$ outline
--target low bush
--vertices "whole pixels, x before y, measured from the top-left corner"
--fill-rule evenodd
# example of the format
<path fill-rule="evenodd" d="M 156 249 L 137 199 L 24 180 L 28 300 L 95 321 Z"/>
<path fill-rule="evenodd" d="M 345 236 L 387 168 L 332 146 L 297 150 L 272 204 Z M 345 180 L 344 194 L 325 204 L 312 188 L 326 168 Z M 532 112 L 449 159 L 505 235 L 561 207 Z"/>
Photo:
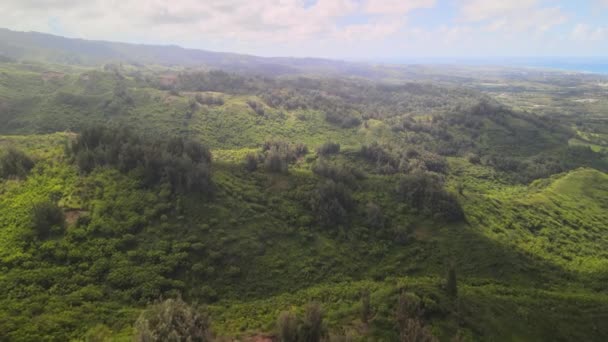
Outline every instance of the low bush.
<path fill-rule="evenodd" d="M 340 152 L 340 145 L 339 143 L 331 142 L 326 142 L 316 150 L 319 155 L 327 156 L 326 155 L 336 154 Z"/>
<path fill-rule="evenodd" d="M 462 209 L 454 196 L 446 191 L 443 186 L 443 181 L 441 177 L 434 173 L 418 171 L 407 175 L 402 176 L 397 187 L 396 191 L 399 198 L 410 206 L 426 214 L 439 217 L 449 221 L 459 221 L 464 219 L 464 214 Z"/>
<path fill-rule="evenodd" d="M 347 225 L 349 221 L 349 215 L 355 207 L 355 203 L 352 198 L 350 190 L 343 184 L 329 180 L 319 185 L 316 190 L 311 201 L 312 208 L 316 215 L 317 221 L 322 225 L 326 227 L 341 225 Z"/>
<path fill-rule="evenodd" d="M 135 340 L 139 342 L 172 341 L 197 341 L 199 342 L 212 341 L 209 320 L 206 314 L 190 306 L 179 298 L 177 299 L 168 299 L 162 302 L 154 304 L 142 313 L 135 324 Z"/>
<path fill-rule="evenodd" d="M 0 177 L 3 178 L 15 177 L 22 178 L 26 177 L 29 172 L 35 165 L 34 161 L 23 152 L 12 148 L 9 148 L 0 158 Z"/>
<path fill-rule="evenodd" d="M 38 238 L 43 239 L 47 238 L 55 233 L 61 233 L 65 224 L 65 218 L 63 210 L 54 203 L 50 201 L 45 201 L 40 203 L 35 204 L 32 209 L 32 226 Z"/>

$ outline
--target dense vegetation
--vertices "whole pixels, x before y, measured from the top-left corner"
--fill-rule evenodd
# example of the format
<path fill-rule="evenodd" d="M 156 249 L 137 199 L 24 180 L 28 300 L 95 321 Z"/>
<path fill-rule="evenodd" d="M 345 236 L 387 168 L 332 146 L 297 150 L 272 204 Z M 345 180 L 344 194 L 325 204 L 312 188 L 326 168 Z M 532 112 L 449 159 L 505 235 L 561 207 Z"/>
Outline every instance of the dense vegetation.
<path fill-rule="evenodd" d="M 120 128 L 106 128 L 101 126 L 85 129 L 74 141 L 69 144 L 68 151 L 81 171 L 88 173 L 99 167 L 110 166 L 122 172 L 132 172 L 146 187 L 162 183 L 167 183 L 174 192 L 187 192 L 212 193 L 211 171 L 210 166 L 212 157 L 210 150 L 198 142 L 177 137 L 164 141 L 145 138 L 133 133 L 128 129 Z"/>
<path fill-rule="evenodd" d="M 466 86 L 457 86 L 447 74 L 433 82 L 305 76 L 276 77 L 229 72 L 119 65 L 91 68 L 21 63 L 7 59 L 0 67 L 0 166 L 0 340 L 164 340 L 192 335 L 197 340 L 243 340 L 320 341 L 546 340 L 605 340 L 608 336 L 605 320 L 608 315 L 608 213 L 608 157 L 604 148 L 601 107 L 590 108 L 592 115 L 566 114 L 549 117 L 542 111 L 484 89 L 482 80 L 469 80 Z M 533 75 L 523 83 L 532 88 L 540 82 Z"/>

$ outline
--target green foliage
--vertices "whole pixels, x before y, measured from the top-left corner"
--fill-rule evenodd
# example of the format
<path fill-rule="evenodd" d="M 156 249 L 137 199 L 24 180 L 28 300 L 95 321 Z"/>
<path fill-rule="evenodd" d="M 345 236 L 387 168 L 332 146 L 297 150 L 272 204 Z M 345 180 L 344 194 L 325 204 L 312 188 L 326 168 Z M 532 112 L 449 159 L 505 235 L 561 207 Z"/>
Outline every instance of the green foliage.
<path fill-rule="evenodd" d="M 317 153 L 320 155 L 327 156 L 327 155 L 336 154 L 340 152 L 340 145 L 339 143 L 331 142 L 326 142 L 317 149 Z"/>
<path fill-rule="evenodd" d="M 369 321 L 371 317 L 372 313 L 370 299 L 370 293 L 367 289 L 361 292 L 361 320 L 362 322 L 367 324 Z"/>
<path fill-rule="evenodd" d="M 456 298 L 458 294 L 458 287 L 456 273 L 455 267 L 452 264 L 448 269 L 446 277 L 446 281 L 445 285 L 446 291 L 448 295 L 454 298 Z"/>
<path fill-rule="evenodd" d="M 568 106 L 533 106 L 549 88 L 557 94 L 567 94 L 551 74 L 495 90 L 507 107 L 472 89 L 489 89 L 467 71 L 467 78 L 438 76 L 431 71 L 415 77 L 442 79 L 442 85 L 416 81 L 400 82 L 393 73 L 390 82 L 316 77 L 263 77 L 222 72 L 122 65 L 93 69 L 20 63 L 0 65 L 0 131 L 12 135 L 0 137 L 0 146 L 12 146 L 37 164 L 34 171 L 0 181 L 0 340 L 133 340 L 133 322 L 151 300 L 181 296 L 189 302 L 207 303 L 219 339 L 245 339 L 277 330 L 279 310 L 290 309 L 289 332 L 318 325 L 304 313 L 307 302 L 322 303 L 324 337 L 360 340 L 399 341 L 395 304 L 403 291 L 414 305 L 402 320 L 404 336 L 429 337 L 428 330 L 444 341 L 460 334 L 470 340 L 606 340 L 606 286 L 606 161 L 602 107 L 571 105 L 585 115 L 561 111 Z M 33 240 L 32 205 L 50 200 L 55 214 L 64 211 L 66 218 Z M 459 265 L 456 302 L 445 290 L 445 259 Z M 69 130 L 81 133 L 15 135 Z M 110 121 L 112 128 L 86 128 Z M 532 92 L 511 89 L 534 86 Z M 454 79 L 468 84 L 453 88 Z M 265 167 L 276 174 L 254 171 Z M 68 141 L 68 158 L 61 149 Z M 596 94 L 589 82 L 585 92 Z M 565 97 L 561 103 L 579 103 Z M 369 300 L 360 293 L 369 289 Z M 575 169 L 582 165 L 597 169 Z"/>
<path fill-rule="evenodd" d="M 191 307 L 179 298 L 177 299 L 168 299 L 153 305 L 144 311 L 140 316 L 135 324 L 135 340 L 141 342 L 164 341 L 195 341 L 199 342 L 212 341 L 211 336 L 208 318 L 205 314 L 196 309 Z"/>
<path fill-rule="evenodd" d="M 323 177 L 333 180 L 335 182 L 341 182 L 350 186 L 355 186 L 358 180 L 365 178 L 364 174 L 360 171 L 349 166 L 345 164 L 335 164 L 321 159 L 313 165 L 312 171 L 316 174 Z"/>
<path fill-rule="evenodd" d="M 428 342 L 439 341 L 433 335 L 428 328 L 424 326 L 420 320 L 422 309 L 419 298 L 415 295 L 410 293 L 402 293 L 398 299 L 396 311 L 396 321 L 399 333 L 399 341 L 406 342 Z"/>
<path fill-rule="evenodd" d="M 257 154 L 253 153 L 248 153 L 245 158 L 245 169 L 250 172 L 257 170 L 259 161 L 259 157 Z"/>
<path fill-rule="evenodd" d="M 264 162 L 267 171 L 277 173 L 287 173 L 288 169 L 288 164 L 296 161 L 300 157 L 308 153 L 308 149 L 305 145 L 300 143 L 295 145 L 284 141 L 271 140 L 265 142 L 263 145 L 262 150 Z"/>
<path fill-rule="evenodd" d="M 220 96 L 211 95 L 207 94 L 196 94 L 195 98 L 198 103 L 211 106 L 221 106 L 225 103 L 224 99 Z"/>
<path fill-rule="evenodd" d="M 443 181 L 439 175 L 432 173 L 419 171 L 407 175 L 401 176 L 396 191 L 399 198 L 410 206 L 431 215 L 437 216 L 451 222 L 464 220 L 464 213 L 455 196 L 447 192 L 443 187 Z"/>
<path fill-rule="evenodd" d="M 52 235 L 54 235 L 62 233 L 65 225 L 65 216 L 62 209 L 57 206 L 54 202 L 47 201 L 35 204 L 32 208 L 32 226 L 36 236 L 40 239 L 45 239 Z"/>
<path fill-rule="evenodd" d="M 105 325 L 99 324 L 88 330 L 85 335 L 84 338 L 86 342 L 108 342 L 112 340 L 112 336 L 113 334 L 112 330 Z"/>
<path fill-rule="evenodd" d="M 210 166 L 211 160 L 211 152 L 198 142 L 176 138 L 165 141 L 157 141 L 140 136 L 127 129 L 113 129 L 99 126 L 84 130 L 71 144 L 68 150 L 80 169 L 84 172 L 90 172 L 98 166 L 113 166 L 124 172 L 133 172 L 137 174 L 145 185 L 150 186 L 164 182 L 168 183 L 175 192 L 189 192 L 212 193 L 212 187 Z"/>
<path fill-rule="evenodd" d="M 283 311 L 279 316 L 277 323 L 278 337 L 280 342 L 298 342 L 298 323 L 297 318 L 295 314 L 289 311 Z"/>
<path fill-rule="evenodd" d="M 319 303 L 314 302 L 307 305 L 305 309 L 303 320 L 299 332 L 300 336 L 299 340 L 303 342 L 320 342 L 326 334 L 325 327 L 323 321 L 324 317 L 324 313 Z"/>
<path fill-rule="evenodd" d="M 0 156 L 0 178 L 6 178 L 13 177 L 22 178 L 26 177 L 29 172 L 34 166 L 34 161 L 21 151 L 17 150 L 13 148 L 9 148 L 7 151 Z"/>
<path fill-rule="evenodd" d="M 349 222 L 349 215 L 355 207 L 355 203 L 348 188 L 344 184 L 335 182 L 328 180 L 319 184 L 311 200 L 311 206 L 320 225 L 327 227 L 346 226 Z"/>

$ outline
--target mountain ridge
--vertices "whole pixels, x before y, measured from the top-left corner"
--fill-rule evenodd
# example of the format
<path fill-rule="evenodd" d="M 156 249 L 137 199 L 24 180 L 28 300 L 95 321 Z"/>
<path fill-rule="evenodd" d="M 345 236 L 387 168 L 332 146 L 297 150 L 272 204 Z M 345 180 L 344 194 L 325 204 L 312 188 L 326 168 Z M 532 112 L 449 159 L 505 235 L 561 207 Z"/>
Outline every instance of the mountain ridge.
<path fill-rule="evenodd" d="M 45 62 L 91 66 L 97 66 L 108 63 L 153 64 L 169 66 L 223 68 L 234 71 L 251 71 L 275 73 L 293 73 L 299 69 L 322 68 L 327 67 L 345 69 L 352 73 L 352 68 L 364 70 L 373 66 L 367 64 L 312 57 L 263 57 L 255 55 L 187 48 L 176 45 L 141 44 L 109 41 L 105 40 L 90 40 L 79 38 L 69 38 L 51 34 L 32 31 L 23 32 L 0 28 L 0 55 L 17 60 L 30 60 L 40 62 Z"/>

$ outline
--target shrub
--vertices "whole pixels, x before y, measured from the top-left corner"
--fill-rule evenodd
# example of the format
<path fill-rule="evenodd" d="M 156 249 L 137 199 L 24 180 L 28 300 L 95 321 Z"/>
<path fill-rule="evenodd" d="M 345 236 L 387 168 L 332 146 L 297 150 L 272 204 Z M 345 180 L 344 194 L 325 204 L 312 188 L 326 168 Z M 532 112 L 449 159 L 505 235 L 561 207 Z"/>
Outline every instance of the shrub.
<path fill-rule="evenodd" d="M 400 342 L 437 342 L 439 341 L 431 332 L 429 328 L 424 326 L 419 320 L 413 319 L 407 319 L 399 328 Z"/>
<path fill-rule="evenodd" d="M 396 311 L 396 321 L 400 337 L 399 340 L 403 342 L 432 342 L 439 341 L 432 334 L 428 328 L 423 325 L 419 319 L 422 312 L 419 296 L 409 293 L 403 293 L 399 296 Z"/>
<path fill-rule="evenodd" d="M 326 142 L 316 150 L 319 155 L 327 156 L 326 155 L 336 154 L 340 152 L 340 144 L 338 143 L 330 142 Z"/>
<path fill-rule="evenodd" d="M 332 180 L 338 182 L 343 182 L 351 186 L 355 184 L 357 179 L 361 179 L 364 178 L 364 175 L 352 168 L 343 164 L 332 164 L 321 160 L 315 164 L 312 169 L 313 172 L 318 175 Z"/>
<path fill-rule="evenodd" d="M 282 311 L 277 321 L 278 336 L 280 342 L 297 342 L 298 338 L 298 324 L 296 316 L 292 312 L 286 311 Z"/>
<path fill-rule="evenodd" d="M 54 203 L 50 201 L 45 201 L 40 203 L 35 204 L 32 209 L 32 226 L 39 238 L 44 239 L 56 232 L 61 232 L 65 225 L 65 217 L 63 211 Z"/>
<path fill-rule="evenodd" d="M 260 103 L 252 100 L 248 100 L 247 103 L 249 106 L 257 115 L 262 116 L 265 114 L 264 106 Z"/>
<path fill-rule="evenodd" d="M 375 164 L 378 171 L 383 174 L 391 174 L 395 173 L 399 169 L 400 161 L 395 155 L 386 148 L 375 142 L 369 145 L 364 145 L 361 147 L 360 154 L 364 159 L 371 163 Z"/>
<path fill-rule="evenodd" d="M 198 103 L 207 105 L 212 106 L 220 106 L 224 104 L 224 100 L 221 96 L 217 96 L 205 94 L 198 94 L 194 97 Z"/>
<path fill-rule="evenodd" d="M 258 158 L 257 154 L 253 153 L 250 153 L 246 155 L 245 160 L 245 169 L 250 172 L 257 170 L 258 166 Z"/>
<path fill-rule="evenodd" d="M 177 299 L 169 299 L 153 305 L 144 311 L 139 317 L 135 324 L 135 340 L 141 342 L 164 341 L 196 341 L 203 342 L 212 340 L 210 330 L 208 317 L 197 309 L 193 308 L 179 298 Z"/>
<path fill-rule="evenodd" d="M 443 187 L 443 179 L 436 174 L 427 172 L 418 171 L 401 177 L 400 181 L 397 187 L 397 193 L 400 199 L 412 207 L 429 215 L 434 215 L 449 221 L 458 221 L 464 219 L 464 213 L 457 200 L 454 196 L 446 191 Z"/>
<path fill-rule="evenodd" d="M 166 140 L 147 138 L 136 134 L 125 128 L 112 128 L 100 126 L 86 129 L 69 145 L 68 151 L 82 172 L 88 173 L 98 166 L 112 166 L 125 173 L 132 172 L 141 179 L 144 185 L 152 186 L 167 182 L 173 192 L 199 192 L 209 194 L 213 189 L 210 166 L 212 158 L 210 150 L 199 142 L 176 137 Z"/>
<path fill-rule="evenodd" d="M 473 164 L 479 164 L 481 163 L 481 159 L 479 155 L 475 154 L 469 154 L 467 158 L 470 163 Z"/>
<path fill-rule="evenodd" d="M 380 229 L 384 228 L 385 224 L 385 218 L 380 207 L 374 203 L 369 202 L 371 203 L 367 203 L 365 210 L 365 214 L 366 222 L 367 226 L 371 228 Z"/>
<path fill-rule="evenodd" d="M 308 153 L 308 148 L 302 143 L 294 144 L 296 145 L 287 142 L 275 140 L 269 140 L 264 143 L 262 147 L 263 158 L 266 169 L 271 172 L 280 173 L 287 173 L 288 169 L 288 164 L 296 161 L 300 157 Z"/>
<path fill-rule="evenodd" d="M 369 290 L 366 289 L 362 291 L 361 298 L 361 321 L 364 323 L 368 323 L 371 316 L 370 294 Z"/>
<path fill-rule="evenodd" d="M 266 153 L 265 160 L 265 165 L 266 169 L 270 172 L 277 173 L 287 173 L 288 169 L 288 156 L 276 148 L 274 147 Z"/>
<path fill-rule="evenodd" d="M 457 297 L 458 292 L 457 283 L 456 271 L 454 266 L 452 265 L 451 264 L 447 272 L 446 281 L 446 286 L 445 284 L 447 294 L 453 298 Z"/>
<path fill-rule="evenodd" d="M 334 225 L 344 225 L 348 223 L 349 213 L 355 208 L 355 203 L 351 196 L 350 192 L 344 184 L 334 182 L 330 180 L 319 185 L 311 201 L 313 210 L 315 211 L 318 222 L 322 225 L 326 227 Z"/>
<path fill-rule="evenodd" d="M 312 303 L 307 305 L 305 312 L 304 317 L 300 331 L 301 341 L 306 342 L 319 342 L 326 335 L 325 327 L 323 322 L 324 314 L 321 307 L 319 303 Z"/>
<path fill-rule="evenodd" d="M 112 340 L 112 330 L 107 327 L 107 326 L 102 324 L 98 324 L 92 328 L 87 331 L 85 335 L 85 342 L 108 342 Z"/>
<path fill-rule="evenodd" d="M 0 157 L 0 177 L 4 178 L 13 177 L 24 178 L 34 166 L 34 162 L 27 155 L 21 151 L 11 148 L 9 148 L 7 152 Z"/>
<path fill-rule="evenodd" d="M 357 114 L 346 110 L 337 109 L 335 110 L 331 110 L 326 112 L 326 120 L 331 123 L 338 125 L 343 128 L 350 128 L 355 127 L 361 124 L 361 119 L 355 115 Z"/>

